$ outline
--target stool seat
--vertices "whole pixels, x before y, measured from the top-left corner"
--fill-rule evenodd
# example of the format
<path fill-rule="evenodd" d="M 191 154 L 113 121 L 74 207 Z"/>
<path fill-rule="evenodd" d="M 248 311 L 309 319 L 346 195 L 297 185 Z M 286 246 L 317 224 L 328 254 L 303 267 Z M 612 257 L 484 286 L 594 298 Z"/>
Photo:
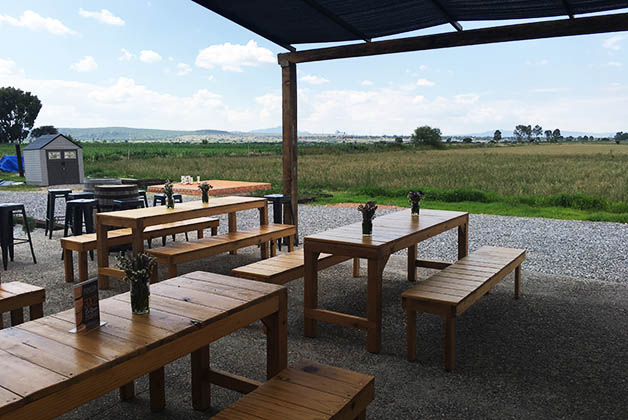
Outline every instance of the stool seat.
<path fill-rule="evenodd" d="M 286 222 L 285 218 L 282 214 L 282 205 L 285 204 L 291 203 L 291 196 L 282 194 L 268 194 L 263 196 L 273 204 L 273 223 L 285 224 Z M 294 223 L 294 218 L 292 206 L 288 206 L 290 214 L 290 223 Z M 282 239 L 278 240 L 279 250 L 281 250 Z M 287 245 L 289 240 L 285 237 L 282 242 Z M 298 235 L 295 235 L 295 244 L 298 245 Z"/>
<path fill-rule="evenodd" d="M 158 202 L 159 204 L 160 205 L 166 205 L 166 195 L 162 193 L 159 193 L 154 195 L 153 200 L 153 206 L 156 206 Z M 183 202 L 182 195 L 178 193 L 174 194 L 173 195 L 173 201 L 176 202 L 181 203 Z"/>
<path fill-rule="evenodd" d="M 89 199 L 93 199 L 95 198 L 95 194 L 93 192 L 89 192 L 83 191 L 84 192 L 69 193 L 66 198 L 66 200 Z"/>
<path fill-rule="evenodd" d="M 114 211 L 125 210 L 135 209 L 140 208 L 144 208 L 144 200 L 140 199 L 129 199 L 125 200 L 114 200 L 112 201 Z"/>

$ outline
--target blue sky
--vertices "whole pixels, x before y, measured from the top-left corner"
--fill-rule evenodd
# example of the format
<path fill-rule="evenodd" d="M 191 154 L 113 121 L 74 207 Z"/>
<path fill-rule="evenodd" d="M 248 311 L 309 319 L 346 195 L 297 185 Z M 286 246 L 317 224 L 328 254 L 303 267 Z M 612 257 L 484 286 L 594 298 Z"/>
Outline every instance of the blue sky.
<path fill-rule="evenodd" d="M 14 86 L 35 93 L 44 104 L 36 125 L 50 124 L 61 127 L 125 126 L 143 128 L 248 130 L 278 126 L 281 122 L 281 73 L 275 55 L 286 50 L 188 0 L 84 1 L 23 0 L 19 2 L 3 1 L 0 7 L 0 86 Z M 315 133 L 341 131 L 353 134 L 408 134 L 421 124 L 439 127 L 446 134 L 474 133 L 498 129 L 510 130 L 520 123 L 567 130 L 594 132 L 628 131 L 628 32 L 458 48 L 298 65 L 299 129 Z M 453 30 L 446 26 L 411 34 L 423 34 Z M 466 30 L 489 24 L 462 22 Z"/>

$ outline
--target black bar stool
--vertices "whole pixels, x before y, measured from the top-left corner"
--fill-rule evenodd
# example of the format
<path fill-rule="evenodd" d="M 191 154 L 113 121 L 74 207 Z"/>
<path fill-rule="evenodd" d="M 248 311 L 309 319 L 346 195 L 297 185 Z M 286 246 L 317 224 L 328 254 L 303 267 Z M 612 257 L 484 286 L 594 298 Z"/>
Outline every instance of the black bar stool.
<path fill-rule="evenodd" d="M 142 198 L 144 202 L 144 207 L 148 207 L 148 203 L 146 191 L 144 190 L 138 190 L 138 196 Z"/>
<path fill-rule="evenodd" d="M 8 258 L 9 256 L 11 261 L 14 261 L 14 245 L 29 242 L 31 252 L 33 259 L 33 263 L 36 264 L 36 259 L 33 247 L 24 204 L 18 203 L 4 203 L 0 205 L 0 245 L 2 252 L 2 258 L 4 270 L 7 270 L 8 262 Z M 14 237 L 13 211 L 21 212 L 25 229 L 27 234 L 27 238 L 18 238 Z"/>
<path fill-rule="evenodd" d="M 157 204 L 162 205 L 166 205 L 166 195 L 162 193 L 154 194 L 153 201 L 153 206 L 157 206 Z M 173 202 L 183 203 L 182 194 L 173 194 Z M 162 239 L 162 246 L 165 246 L 166 242 L 166 238 L 165 235 Z M 189 241 L 188 234 L 189 233 L 185 232 L 186 241 Z M 173 241 L 177 240 L 176 239 L 176 235 L 172 234 Z"/>
<path fill-rule="evenodd" d="M 55 219 L 64 220 L 63 216 L 55 217 L 55 209 L 56 199 L 63 197 L 67 202 L 67 195 L 73 192 L 71 189 L 49 189 L 48 191 L 45 230 L 45 235 L 48 235 L 49 231 L 49 239 L 53 238 L 52 237 L 52 232 L 54 228 Z"/>
<path fill-rule="evenodd" d="M 94 211 L 99 211 L 98 201 L 95 199 L 77 199 L 67 201 L 64 228 L 64 237 L 67 237 L 70 229 L 73 236 L 78 236 L 83 234 L 83 226 L 85 226 L 86 233 L 95 233 L 94 221 L 93 216 Z M 92 262 L 94 258 L 94 254 L 93 250 L 89 252 Z"/>
<path fill-rule="evenodd" d="M 85 191 L 81 192 L 77 192 L 68 194 L 66 200 L 87 199 L 92 199 L 96 198 L 94 192 L 88 192 Z"/>
<path fill-rule="evenodd" d="M 291 202 L 291 198 L 289 195 L 277 194 L 269 194 L 264 196 L 268 201 L 272 203 L 273 207 L 273 223 L 284 223 L 283 212 L 283 205 Z M 291 205 L 289 205 L 290 219 L 294 224 L 294 219 L 293 210 Z M 295 245 L 298 245 L 298 235 L 295 235 Z M 283 242 L 286 246 L 288 243 L 288 239 L 284 238 Z M 281 240 L 278 240 L 279 251 L 281 249 Z"/>
<path fill-rule="evenodd" d="M 135 209 L 140 208 L 144 208 L 145 204 L 144 200 L 140 199 L 127 199 L 125 200 L 113 200 L 112 205 L 114 211 L 127 210 Z"/>
<path fill-rule="evenodd" d="M 162 205 L 166 205 L 166 195 L 162 193 L 159 193 L 154 195 L 153 200 L 153 206 Z M 182 195 L 180 194 L 173 194 L 173 201 L 178 203 L 182 203 L 183 202 Z"/>

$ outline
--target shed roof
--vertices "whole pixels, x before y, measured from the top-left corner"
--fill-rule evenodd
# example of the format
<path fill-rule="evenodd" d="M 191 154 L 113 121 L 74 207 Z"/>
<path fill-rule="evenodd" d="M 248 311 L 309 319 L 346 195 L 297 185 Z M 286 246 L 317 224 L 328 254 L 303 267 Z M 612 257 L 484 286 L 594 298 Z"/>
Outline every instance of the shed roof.
<path fill-rule="evenodd" d="M 40 136 L 35 139 L 28 144 L 23 150 L 38 150 L 42 149 L 54 140 L 59 137 L 63 137 L 65 139 L 69 141 L 77 146 L 77 148 L 81 148 L 81 146 L 66 137 L 62 134 L 58 133 L 59 134 L 49 134 Z"/>
<path fill-rule="evenodd" d="M 192 0 L 197 3 L 233 21 L 286 48 L 291 49 L 292 44 L 363 40 L 403 33 L 449 23 L 461 30 L 458 21 L 485 21 L 566 16 L 628 8 L 628 0 L 408 0 L 270 0 L 266 1 L 248 0 L 229 1 L 217 0 Z"/>

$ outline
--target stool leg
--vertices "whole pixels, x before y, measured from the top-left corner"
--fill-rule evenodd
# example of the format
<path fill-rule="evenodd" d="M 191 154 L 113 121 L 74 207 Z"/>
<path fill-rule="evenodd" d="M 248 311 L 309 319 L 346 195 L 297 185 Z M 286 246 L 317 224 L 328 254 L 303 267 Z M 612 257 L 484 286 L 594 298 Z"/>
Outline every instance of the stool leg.
<path fill-rule="evenodd" d="M 84 210 L 84 217 L 85 221 L 86 233 L 94 233 L 95 231 L 93 223 L 93 216 L 94 208 L 92 207 L 86 207 Z M 89 253 L 91 261 L 94 261 L 94 251 L 90 249 Z"/>
<path fill-rule="evenodd" d="M 46 214 L 45 227 L 45 236 L 48 236 L 48 233 L 50 221 L 50 193 L 48 193 L 47 202 Z"/>
<path fill-rule="evenodd" d="M 27 236 L 30 247 L 31 252 L 33 259 L 34 264 L 37 264 L 36 259 L 34 251 L 30 233 L 30 229 L 29 229 L 27 220 L 25 210 L 26 209 L 22 208 L 22 214 L 24 225 L 26 229 Z"/>
<path fill-rule="evenodd" d="M 162 246 L 165 246 L 166 244 L 166 236 L 162 236 Z"/>
<path fill-rule="evenodd" d="M 48 205 L 48 229 L 49 239 L 52 239 L 52 233 L 54 226 L 55 203 L 55 198 L 56 198 L 54 194 L 53 194 L 49 196 Z"/>
<path fill-rule="evenodd" d="M 68 235 L 68 228 L 71 221 L 71 219 L 70 214 L 71 216 L 71 211 L 68 205 L 66 203 L 66 208 L 64 222 L 64 237 L 67 237 Z"/>
<path fill-rule="evenodd" d="M 9 233 L 8 237 L 9 243 L 8 241 L 9 247 L 9 256 L 11 261 L 14 261 L 14 228 L 13 215 L 12 211 L 8 211 L 9 221 L 9 226 L 8 233 Z"/>
<path fill-rule="evenodd" d="M 8 260 L 8 252 L 9 242 L 8 238 L 10 234 L 8 228 L 0 230 L 0 245 L 2 252 L 2 257 L 3 267 L 5 271 L 7 270 Z M 0 226 L 9 226 L 8 215 L 9 212 L 0 209 Z"/>
<path fill-rule="evenodd" d="M 189 241 L 188 234 L 188 232 L 185 232 L 185 237 L 186 241 Z"/>

